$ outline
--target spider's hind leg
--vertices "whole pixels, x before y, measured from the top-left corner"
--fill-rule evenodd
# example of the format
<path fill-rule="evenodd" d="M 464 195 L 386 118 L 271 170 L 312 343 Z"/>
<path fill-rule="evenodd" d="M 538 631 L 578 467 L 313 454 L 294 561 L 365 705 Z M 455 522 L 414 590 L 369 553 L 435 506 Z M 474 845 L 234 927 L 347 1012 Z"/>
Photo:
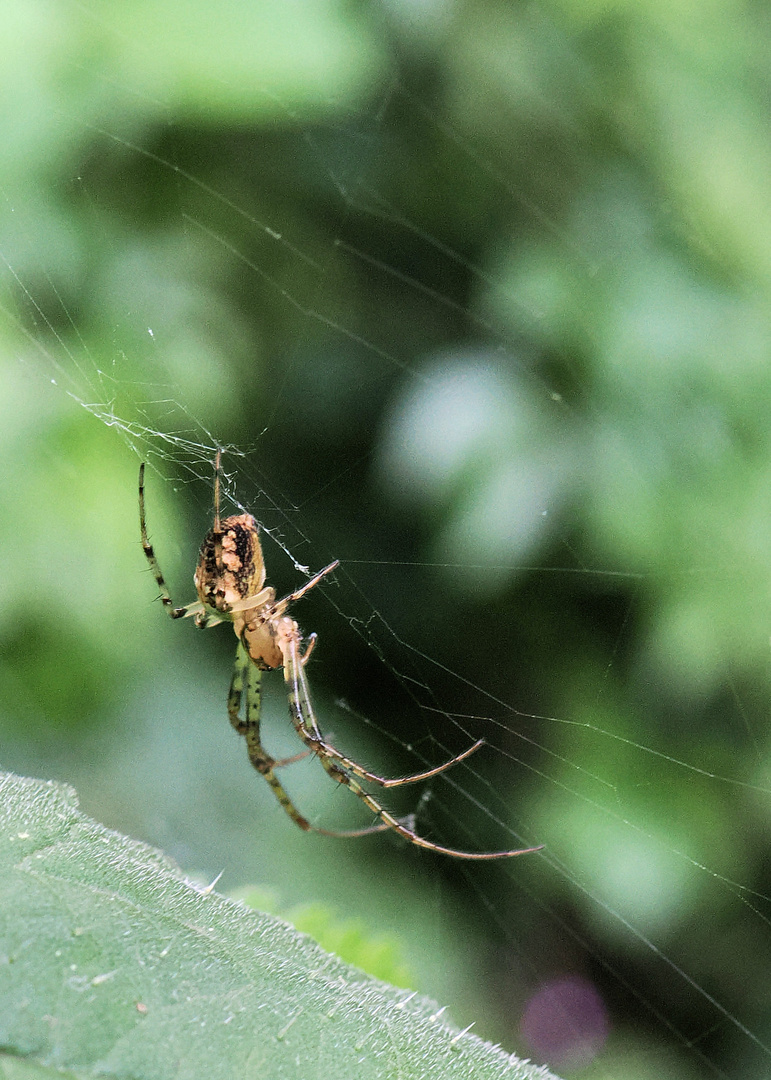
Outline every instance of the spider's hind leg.
<path fill-rule="evenodd" d="M 239 734 L 245 734 L 247 729 L 247 720 L 241 720 L 240 713 L 244 684 L 249 665 L 249 657 L 243 644 L 240 640 L 237 647 L 233 673 L 228 695 L 228 713 L 231 724 Z M 258 677 L 256 686 L 257 704 L 257 723 L 259 724 L 260 690 L 260 678 L 261 672 L 255 668 Z"/>
<path fill-rule="evenodd" d="M 303 756 L 299 755 L 292 759 L 277 761 L 265 751 L 260 738 L 260 723 L 261 695 L 260 691 L 261 671 L 255 664 L 250 663 L 243 647 L 239 646 L 241 656 L 245 659 L 240 675 L 238 658 L 229 697 L 229 709 L 231 721 L 239 732 L 245 736 L 249 760 L 254 767 L 267 782 L 281 806 L 294 822 L 304 831 L 309 831 L 312 827 L 305 817 L 299 813 L 282 785 L 275 774 L 274 768 Z M 242 694 L 244 673 L 246 677 L 246 689 L 245 720 L 239 720 L 237 710 L 234 718 L 233 707 L 238 710 Z"/>
<path fill-rule="evenodd" d="M 301 759 L 310 752 L 305 751 L 293 757 L 277 761 L 264 750 L 260 737 L 261 689 L 261 669 L 251 662 L 243 642 L 239 641 L 237 648 L 233 674 L 228 695 L 228 712 L 230 721 L 237 732 L 245 737 L 249 759 L 254 768 L 265 778 L 283 809 L 302 830 L 307 831 L 311 829 L 310 823 L 297 810 L 275 774 L 274 769 Z M 241 717 L 241 705 L 245 695 L 244 717 Z"/>
<path fill-rule="evenodd" d="M 363 788 L 356 777 L 373 780 L 386 787 L 429 777 L 444 771 L 451 765 L 469 756 L 484 743 L 480 740 L 458 757 L 424 773 L 396 780 L 396 784 L 369 772 L 326 743 L 321 735 L 313 710 L 299 646 L 299 634 L 295 625 L 286 620 L 282 642 L 282 652 L 284 656 L 284 673 L 292 722 L 299 736 L 318 757 L 327 773 L 340 784 L 349 788 L 379 820 L 379 824 L 346 835 L 356 836 L 390 829 L 417 846 L 434 852 L 468 860 L 491 860 L 516 856 L 537 851 L 540 847 L 489 852 L 470 852 L 443 846 L 418 835 L 414 830 L 413 816 L 403 819 L 396 818 Z M 347 834 L 315 829 L 325 834 L 343 836 Z"/>
<path fill-rule="evenodd" d="M 228 713 L 231 724 L 238 733 L 246 736 L 251 732 L 247 739 L 259 746 L 258 758 L 272 761 L 273 768 L 286 766 L 307 758 L 311 751 L 307 749 L 287 758 L 273 759 L 263 752 L 259 738 L 259 729 L 261 709 L 261 680 L 262 670 L 251 662 L 243 642 L 239 641 L 237 648 L 232 679 L 228 695 Z M 247 714 L 243 720 L 240 715 L 245 682 L 247 698 Z"/>

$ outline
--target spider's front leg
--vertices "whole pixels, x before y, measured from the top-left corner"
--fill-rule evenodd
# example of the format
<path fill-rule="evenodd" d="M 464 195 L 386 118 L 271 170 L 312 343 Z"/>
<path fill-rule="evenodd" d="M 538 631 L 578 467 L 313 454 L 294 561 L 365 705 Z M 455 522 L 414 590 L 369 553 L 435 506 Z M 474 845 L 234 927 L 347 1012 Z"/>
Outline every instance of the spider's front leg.
<path fill-rule="evenodd" d="M 172 619 L 195 616 L 195 623 L 198 628 L 205 628 L 216 625 L 222 620 L 209 614 L 200 599 L 182 607 L 175 607 L 148 535 L 146 521 L 144 480 L 145 463 L 141 462 L 139 472 L 139 486 L 138 490 L 139 500 L 140 533 L 143 551 L 160 592 L 160 596 L 164 609 Z"/>

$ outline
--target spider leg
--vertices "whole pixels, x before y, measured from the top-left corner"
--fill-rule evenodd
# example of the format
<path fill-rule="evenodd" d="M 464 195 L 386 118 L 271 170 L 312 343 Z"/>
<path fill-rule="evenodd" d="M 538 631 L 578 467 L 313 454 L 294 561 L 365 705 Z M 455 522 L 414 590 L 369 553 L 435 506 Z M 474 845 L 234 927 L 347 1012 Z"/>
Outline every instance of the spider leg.
<path fill-rule="evenodd" d="M 229 613 L 247 612 L 261 607 L 274 595 L 271 587 L 265 587 L 259 592 L 251 596 L 246 597 L 229 605 L 227 609 Z"/>
<path fill-rule="evenodd" d="M 312 633 L 308 638 L 305 652 L 301 657 L 301 663 L 304 667 L 315 647 L 317 640 L 317 633 Z"/>
<path fill-rule="evenodd" d="M 289 757 L 278 759 L 274 759 L 274 768 L 284 767 L 305 759 L 310 755 L 311 751 L 309 750 L 305 750 Z"/>
<path fill-rule="evenodd" d="M 484 740 L 480 739 L 460 754 L 437 766 L 421 772 L 397 778 L 385 778 L 367 770 L 343 754 L 324 740 L 317 723 L 314 710 L 310 707 L 302 711 L 303 721 L 308 729 L 312 732 L 323 751 L 338 762 L 341 767 L 358 777 L 387 789 L 415 783 L 434 777 L 469 757 L 484 745 Z M 299 662 L 303 669 L 316 643 L 317 635 L 313 633 L 308 639 L 305 653 L 299 656 Z M 309 704 L 309 690 L 304 674 L 300 683 L 304 690 L 305 698 Z"/>
<path fill-rule="evenodd" d="M 422 772 L 396 778 L 383 778 L 362 768 L 354 762 L 340 755 L 339 760 L 341 765 L 349 770 L 362 779 L 373 782 L 386 789 L 410 784 L 431 778 L 443 772 L 472 755 L 484 744 L 484 740 L 480 739 L 462 753 L 435 767 Z M 336 750 L 333 756 L 337 757 L 338 752 Z"/>
<path fill-rule="evenodd" d="M 293 603 L 300 598 L 323 578 L 339 566 L 339 560 L 335 560 L 316 574 L 310 579 L 299 589 L 286 597 L 279 603 L 286 605 Z"/>
<path fill-rule="evenodd" d="M 261 683 L 261 670 L 251 662 L 243 644 L 239 640 L 233 677 L 228 698 L 228 711 L 231 722 L 237 731 L 246 738 L 249 760 L 258 772 L 265 778 L 279 803 L 292 820 L 304 831 L 309 831 L 312 827 L 305 817 L 300 814 L 274 772 L 274 768 L 281 764 L 265 751 L 260 741 Z M 245 682 L 246 686 L 245 718 L 241 721 L 239 714 Z"/>
<path fill-rule="evenodd" d="M 362 779 L 373 782 L 384 788 L 390 788 L 410 784 L 428 779 L 443 772 L 458 763 L 464 760 L 484 745 L 484 740 L 480 739 L 465 751 L 440 765 L 422 772 L 398 778 L 384 778 L 363 768 L 341 753 L 323 740 L 319 729 L 316 725 L 313 730 L 316 736 L 330 754 L 338 760 L 343 767 L 349 770 Z M 301 665 L 305 666 L 317 642 L 317 636 L 314 632 L 308 637 L 305 652 L 299 657 Z M 311 710 L 309 715 L 305 719 L 315 724 L 315 716 Z"/>
<path fill-rule="evenodd" d="M 162 605 L 172 619 L 195 616 L 196 624 L 199 628 L 204 628 L 208 625 L 215 625 L 215 621 L 208 615 L 200 601 L 196 601 L 183 607 L 175 607 L 147 532 L 144 491 L 144 479 L 145 463 L 141 462 L 139 472 L 139 486 L 138 491 L 141 541 L 144 553 L 159 589 L 161 596 Z"/>
<path fill-rule="evenodd" d="M 239 734 L 244 734 L 246 730 L 246 721 L 242 721 L 240 717 L 241 702 L 245 680 L 249 665 L 249 658 L 243 643 L 239 640 L 236 651 L 233 673 L 228 694 L 228 713 L 231 724 Z M 260 695 L 260 678 L 261 672 L 255 668 L 258 674 L 256 686 L 253 690 L 257 698 L 257 723 L 259 723 Z"/>
<path fill-rule="evenodd" d="M 490 860 L 530 853 L 540 850 L 542 846 L 532 848 L 489 852 L 470 852 L 439 845 L 419 835 L 403 821 L 396 818 L 359 784 L 355 776 L 372 779 L 375 775 L 369 773 L 323 741 L 311 704 L 309 690 L 299 649 L 299 632 L 294 624 L 285 628 L 279 640 L 284 658 L 284 676 L 288 694 L 291 718 L 300 738 L 317 754 L 324 768 L 337 782 L 346 786 L 380 819 L 382 825 L 371 827 L 370 832 L 391 829 L 415 845 L 432 851 L 467 860 Z M 441 772 L 455 762 L 450 762 L 424 774 L 417 774 L 417 780 Z M 481 741 L 460 755 L 460 761 L 481 746 Z M 357 832 L 349 835 L 362 835 Z M 317 829 L 321 833 L 327 830 Z"/>
<path fill-rule="evenodd" d="M 231 724 L 239 734 L 245 734 L 249 728 L 248 720 L 242 721 L 240 717 L 241 704 L 244 684 L 246 679 L 252 711 L 251 722 L 259 727 L 259 722 L 261 707 L 261 670 L 255 666 L 252 674 L 249 669 L 250 660 L 243 642 L 239 641 L 236 652 L 233 674 L 228 695 L 228 713 Z M 283 759 L 273 759 L 273 768 L 287 766 L 305 758 L 311 753 L 307 749 L 297 754 Z"/>
<path fill-rule="evenodd" d="M 212 614 L 207 610 L 203 604 L 199 601 L 188 605 L 186 608 L 180 609 L 183 613 L 183 617 L 195 616 L 194 621 L 196 628 L 201 629 L 210 628 L 219 625 L 225 621 L 221 618 Z"/>
<path fill-rule="evenodd" d="M 232 727 L 246 738 L 248 754 L 251 763 L 266 780 L 281 806 L 293 821 L 304 831 L 318 831 L 330 836 L 358 836 L 381 831 L 387 826 L 378 825 L 348 832 L 335 832 L 314 827 L 299 812 L 275 774 L 274 769 L 293 763 L 306 757 L 311 752 L 310 748 L 292 757 L 277 760 L 267 753 L 261 743 L 260 736 L 261 688 L 261 669 L 251 662 L 243 642 L 239 641 L 237 648 L 233 674 L 228 695 L 228 712 Z M 245 688 L 246 694 L 245 719 L 241 720 L 240 713 Z"/>

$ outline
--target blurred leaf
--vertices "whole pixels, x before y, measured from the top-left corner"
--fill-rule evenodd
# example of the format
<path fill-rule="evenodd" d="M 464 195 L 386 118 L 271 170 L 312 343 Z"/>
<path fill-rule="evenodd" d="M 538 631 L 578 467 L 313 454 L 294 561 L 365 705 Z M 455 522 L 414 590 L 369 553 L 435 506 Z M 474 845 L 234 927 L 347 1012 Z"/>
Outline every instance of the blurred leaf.
<path fill-rule="evenodd" d="M 280 915 L 298 929 L 311 937 L 327 951 L 333 952 L 343 960 L 360 968 L 375 977 L 404 988 L 414 988 L 415 981 L 403 954 L 402 943 L 396 935 L 373 934 L 361 919 L 342 919 L 334 909 L 323 904 L 306 904 L 294 906 L 287 911 L 281 909 L 274 890 L 252 887 L 237 891 L 233 898 L 239 899 L 253 909 Z"/>
<path fill-rule="evenodd" d="M 69 1071 L 65 1072 L 57 1068 L 42 1066 L 36 1063 L 0 1054 L 0 1080 L 44 1080 L 55 1077 L 59 1080 L 68 1080 L 79 1075 Z"/>
<path fill-rule="evenodd" d="M 532 386 L 524 379 L 513 378 L 492 351 L 477 349 L 441 354 L 434 359 L 425 382 L 414 382 L 395 403 L 380 454 L 380 469 L 383 485 L 396 504 L 410 511 L 415 507 L 439 522 L 433 557 L 449 564 L 444 571 L 453 587 L 474 594 L 494 594 L 514 572 L 513 566 L 543 541 L 551 523 L 549 516 L 572 478 L 572 446 L 568 431 L 557 441 L 549 415 L 542 407 Z M 457 563 L 465 563 L 463 576 L 457 573 Z"/>
<path fill-rule="evenodd" d="M 106 830 L 77 811 L 72 789 L 4 774 L 0 783 L 0 869 L 3 885 L 0 913 L 0 1044 L 22 1057 L 59 1068 L 76 1068 L 78 1076 L 301 1077 L 327 1076 L 386 1077 L 547 1077 L 550 1073 L 514 1062 L 499 1049 L 439 1022 L 435 1002 L 399 991 L 350 967 L 277 919 L 249 911 L 245 907 L 191 884 L 158 852 Z"/>
<path fill-rule="evenodd" d="M 117 10 L 110 4 L 93 5 L 82 13 L 85 39 L 87 29 L 103 40 L 103 49 L 127 81 L 135 81 L 147 93 L 161 96 L 181 111 L 211 121 L 252 117 L 258 112 L 284 115 L 294 107 L 318 102 L 319 95 L 344 96 L 360 92 L 378 70 L 376 41 L 363 20 L 354 21 L 346 7 L 328 1 L 240 4 L 232 1 L 214 6 L 208 0 L 176 5 L 137 1 L 120 9 L 119 20 L 114 22 Z"/>

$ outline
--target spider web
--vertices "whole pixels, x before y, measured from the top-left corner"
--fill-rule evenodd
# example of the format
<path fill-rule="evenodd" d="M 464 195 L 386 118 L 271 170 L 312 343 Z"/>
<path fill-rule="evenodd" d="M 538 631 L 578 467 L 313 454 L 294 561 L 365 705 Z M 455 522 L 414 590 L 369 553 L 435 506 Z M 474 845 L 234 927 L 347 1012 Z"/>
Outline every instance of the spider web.
<path fill-rule="evenodd" d="M 366 93 L 354 87 L 376 52 L 371 39 L 318 121 L 277 64 L 257 88 L 219 70 L 201 91 L 250 167 L 227 174 L 237 157 L 222 139 L 186 140 L 206 110 L 194 91 L 129 74 L 148 28 L 131 24 L 116 36 L 106 6 L 64 6 L 79 31 L 108 41 L 124 63 L 86 72 L 72 56 L 58 62 L 94 87 L 101 106 L 82 112 L 74 95 L 53 96 L 34 128 L 63 151 L 46 200 L 29 194 L 28 175 L 4 175 L 3 308 L 7 355 L 6 458 L 17 481 L 6 495 L 6 520 L 23 522 L 41 603 L 68 614 L 50 633 L 78 637 L 84 657 L 122 660 L 110 677 L 132 689 L 117 702 L 95 675 L 89 686 L 101 719 L 57 739 L 55 691 L 43 689 L 10 720 L 5 764 L 75 782 L 85 807 L 111 825 L 165 846 L 183 865 L 236 885 L 273 884 L 289 899 L 322 898 L 406 935 L 425 988 L 509 1048 L 588 1075 L 762 1075 L 770 1055 L 762 960 L 770 943 L 768 893 L 757 854 L 769 796 L 759 672 L 767 656 L 766 444 L 756 415 L 767 394 L 764 321 L 739 269 L 718 283 L 709 237 L 685 200 L 675 207 L 614 148 L 612 155 L 562 94 L 576 85 L 596 109 L 604 88 L 554 11 L 533 8 L 518 31 L 545 64 L 571 72 L 565 83 L 532 71 L 520 88 L 539 123 L 516 122 L 502 102 L 476 127 L 458 100 L 406 79 L 418 64 L 390 60 Z M 306 595 L 294 616 L 321 640 L 308 673 L 321 724 L 333 743 L 379 772 L 414 772 L 485 738 L 485 748 L 455 770 L 384 800 L 436 841 L 467 848 L 546 845 L 538 855 L 482 867 L 439 861 L 382 836 L 349 844 L 298 835 L 255 780 L 223 713 L 232 638 L 167 625 L 148 602 L 135 514 L 136 463 L 147 460 L 149 530 L 176 603 L 189 602 L 196 544 L 210 523 L 212 458 L 223 447 L 226 501 L 261 520 L 269 579 L 283 593 L 337 557 L 335 581 Z M 496 226 L 444 221 L 397 183 L 383 161 L 412 162 L 418 145 L 427 170 L 456 170 L 462 197 L 449 207 Z M 334 829 L 368 822 L 364 807 L 304 761 L 285 780 L 304 814 Z M 664 523 L 660 487 L 682 472 L 681 501 L 736 482 L 736 496 L 708 501 L 702 537 L 680 506 Z M 514 171 L 501 149 L 508 124 L 519 139 L 545 129 L 556 142 L 536 156 L 558 179 Z M 279 191 L 287 152 L 269 126 L 291 131 L 301 192 L 323 192 L 315 218 Z M 266 723 L 277 756 L 295 753 L 280 686 L 267 690 Z M 5 616 L 13 658 L 27 650 L 36 626 Z M 151 206 L 124 201 L 110 171 L 153 193 Z M 438 6 L 420 41 L 437 49 L 451 11 Z M 6 613 L 27 607 L 27 579 L 6 584 Z M 55 506 L 58 486 L 75 509 L 30 516 L 28 504 Z M 77 699 L 62 661 L 49 673 L 69 703 Z M 47 722 L 54 732 L 37 748 L 19 729 Z M 257 304 L 266 329 L 258 342 L 244 309 Z M 397 310 L 415 331 L 380 323 Z M 480 1002 L 480 983 L 498 990 Z"/>

